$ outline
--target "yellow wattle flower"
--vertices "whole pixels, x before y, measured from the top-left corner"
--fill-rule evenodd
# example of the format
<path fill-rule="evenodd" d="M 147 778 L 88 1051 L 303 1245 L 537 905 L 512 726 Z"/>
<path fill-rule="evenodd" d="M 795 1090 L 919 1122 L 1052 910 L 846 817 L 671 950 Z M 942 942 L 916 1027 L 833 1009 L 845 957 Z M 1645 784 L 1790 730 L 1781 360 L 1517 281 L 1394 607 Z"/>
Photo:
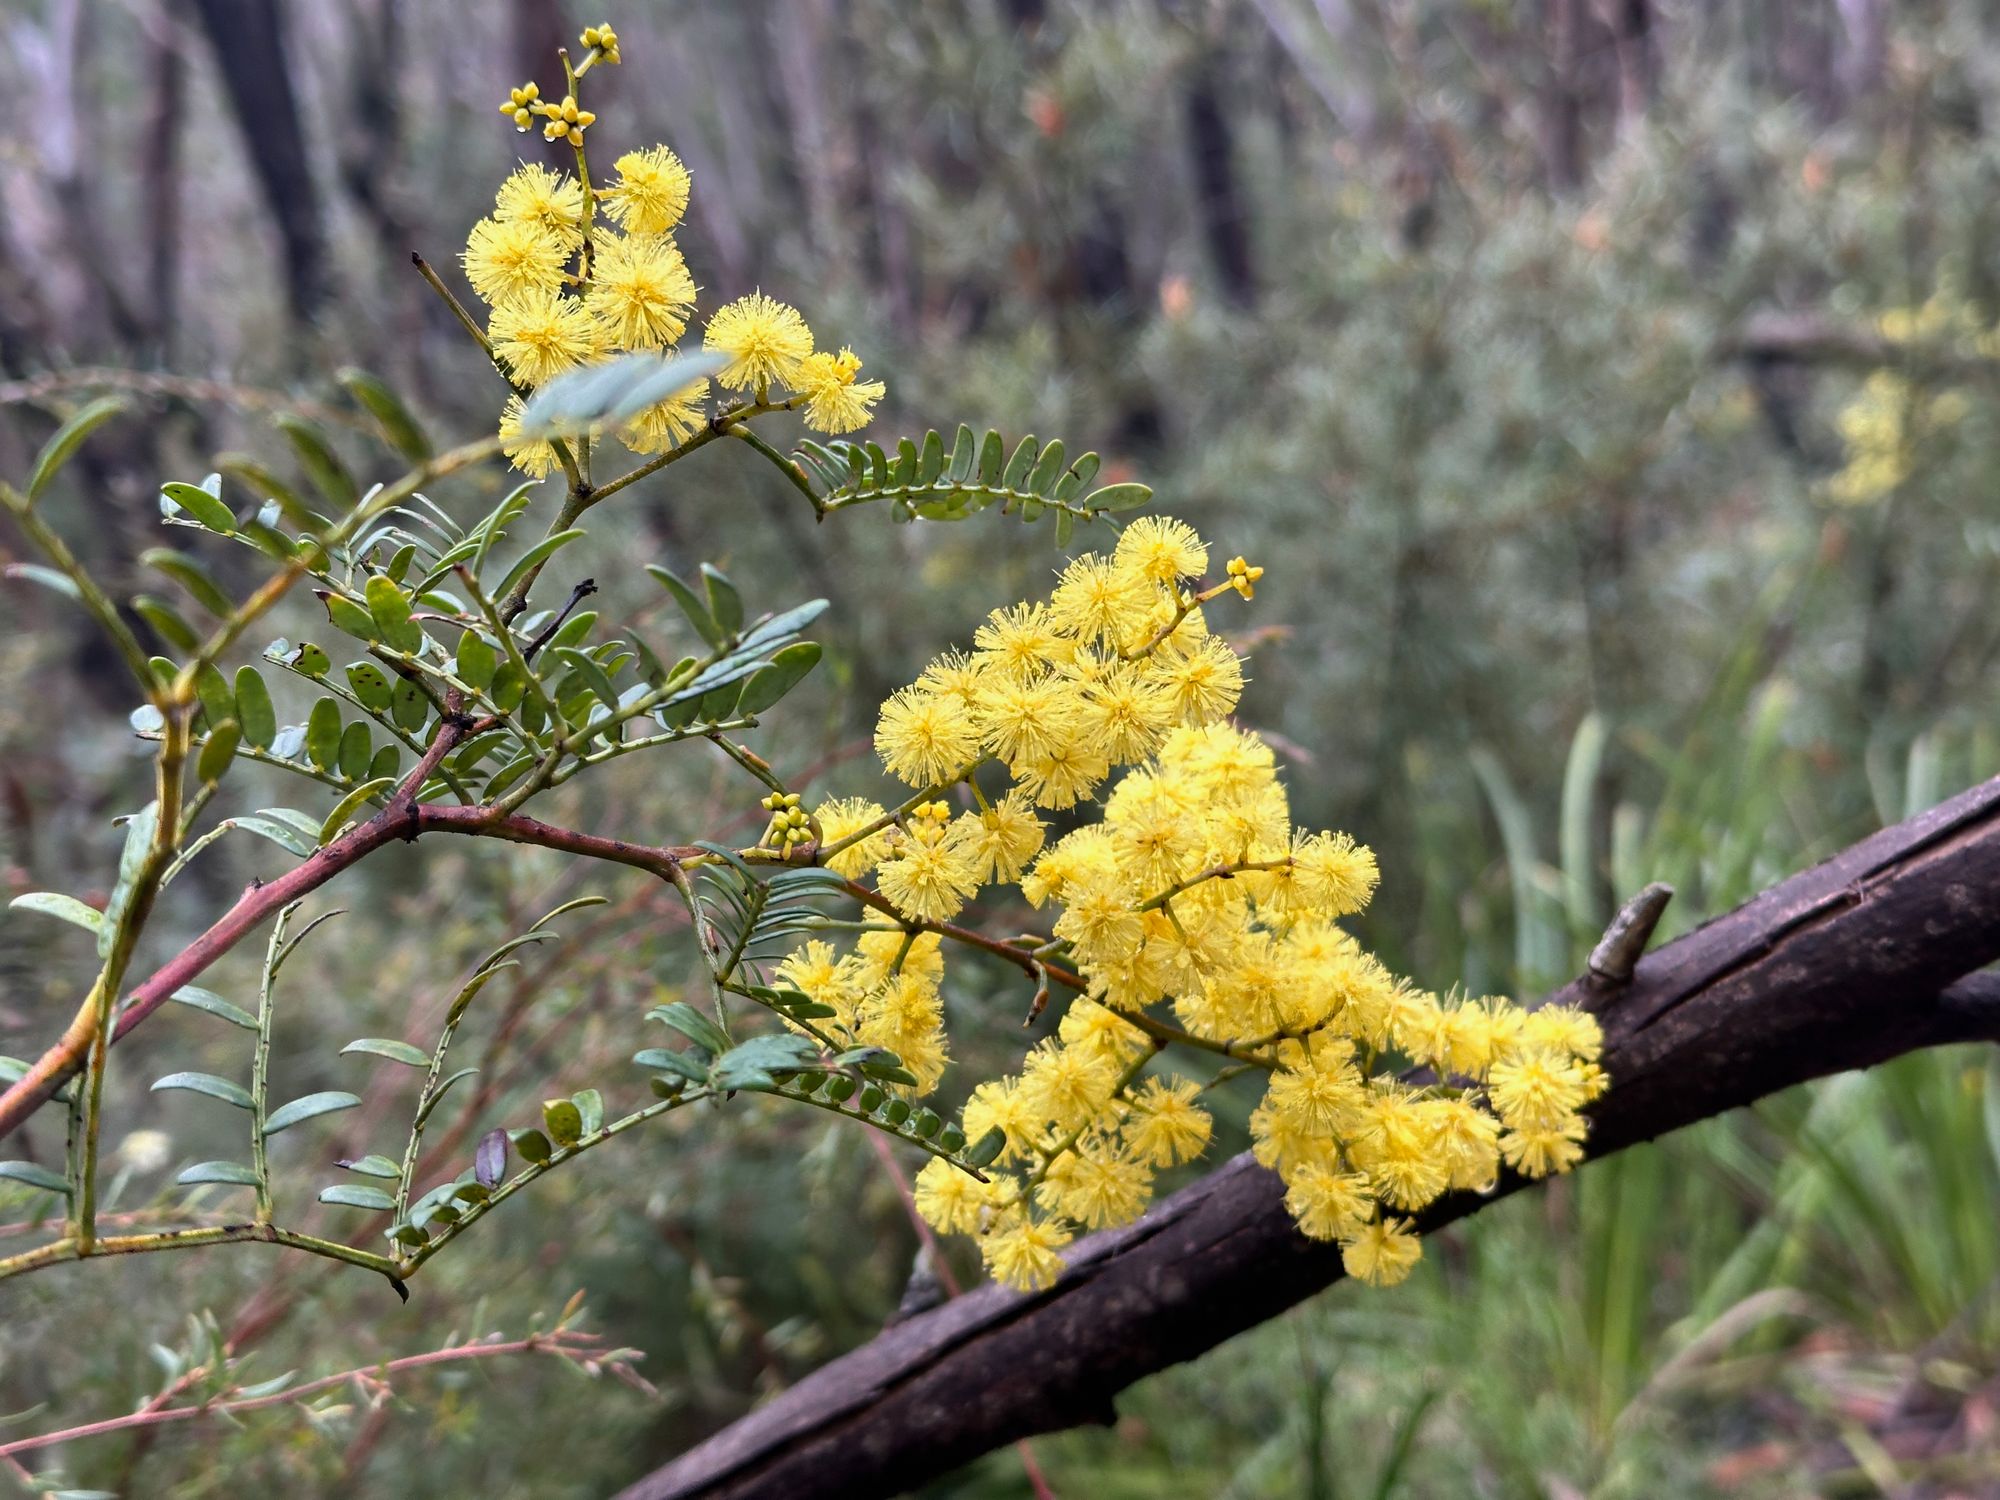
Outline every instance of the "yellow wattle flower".
<path fill-rule="evenodd" d="M 505 179 L 496 193 L 495 218 L 503 222 L 526 221 L 533 222 L 565 248 L 572 251 L 582 244 L 583 193 L 581 184 L 569 173 L 558 173 L 538 164 L 523 164 Z"/>
<path fill-rule="evenodd" d="M 1405 1279 L 1421 1257 L 1421 1243 L 1411 1231 L 1407 1220 L 1389 1219 L 1367 1225 L 1343 1247 L 1343 1265 L 1348 1274 L 1375 1286 L 1393 1286 Z"/>
<path fill-rule="evenodd" d="M 540 222 L 530 219 L 504 220 L 486 217 L 474 224 L 461 258 L 465 273 L 475 292 L 490 305 L 499 306 L 538 293 L 552 293 L 562 289 L 571 252 L 560 237 L 547 231 Z"/>
<path fill-rule="evenodd" d="M 620 432 L 620 438 L 633 452 L 644 455 L 658 453 L 679 445 L 707 427 L 709 418 L 706 404 L 710 394 L 710 383 L 704 378 L 692 383 L 670 397 L 642 411 Z"/>
<path fill-rule="evenodd" d="M 698 292 L 680 251 L 668 237 L 635 234 L 605 236 L 595 244 L 586 305 L 612 347 L 629 351 L 665 349 L 675 343 L 685 329 Z"/>
<path fill-rule="evenodd" d="M 852 350 L 844 347 L 837 355 L 822 352 L 809 355 L 801 362 L 797 376 L 791 383 L 799 394 L 806 396 L 805 423 L 814 430 L 829 434 L 841 434 L 863 427 L 871 420 L 872 408 L 887 392 L 882 381 L 857 382 L 856 377 L 862 363 Z"/>
<path fill-rule="evenodd" d="M 676 228 L 688 207 L 691 190 L 691 174 L 674 152 L 662 145 L 620 155 L 615 164 L 618 179 L 600 192 L 599 200 L 611 219 L 632 235 L 663 235 Z"/>
<path fill-rule="evenodd" d="M 532 292 L 495 309 L 488 330 L 495 351 L 520 383 L 533 387 L 594 358 L 600 337 L 595 324 L 578 300 L 553 292 Z"/>
<path fill-rule="evenodd" d="M 500 420 L 498 435 L 502 442 L 502 450 L 512 467 L 535 479 L 545 478 L 557 465 L 555 449 L 550 442 L 540 439 L 521 440 L 519 436 L 521 415 L 525 404 L 519 396 L 509 396 Z"/>
<path fill-rule="evenodd" d="M 767 297 L 760 290 L 719 308 L 710 318 L 705 332 L 704 347 L 728 356 L 729 361 L 715 378 L 721 385 L 733 389 L 795 384 L 803 361 L 814 352 L 811 330 L 795 308 Z"/>

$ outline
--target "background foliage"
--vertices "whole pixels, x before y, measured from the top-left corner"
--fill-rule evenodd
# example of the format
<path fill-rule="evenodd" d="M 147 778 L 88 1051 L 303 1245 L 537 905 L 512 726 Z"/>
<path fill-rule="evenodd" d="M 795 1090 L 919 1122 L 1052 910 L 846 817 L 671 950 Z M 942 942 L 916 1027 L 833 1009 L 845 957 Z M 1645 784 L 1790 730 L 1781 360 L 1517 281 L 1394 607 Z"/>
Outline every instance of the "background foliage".
<path fill-rule="evenodd" d="M 810 285 L 829 339 L 863 335 L 892 388 L 878 433 L 955 419 L 1091 445 L 1220 545 L 1271 565 L 1245 717 L 1285 737 L 1297 817 L 1376 844 L 1388 876 L 1365 938 L 1423 982 L 1534 993 L 1570 975 L 1621 895 L 1672 880 L 1668 935 L 1806 861 L 2000 767 L 1994 722 L 2000 451 L 1990 333 L 2000 315 L 2000 38 L 1978 0 L 1487 5 L 1468 0 L 1031 0 L 953 5 L 685 2 L 610 16 L 646 64 L 605 77 L 623 147 L 665 139 L 697 174 L 688 256 L 709 295 Z M 1034 1445 L 1055 1494 L 1914 1494 L 1994 1482 L 2000 1370 L 2000 1072 L 1989 1050 L 1909 1058 L 1628 1155 L 1453 1230 L 1414 1282 L 1387 1296 L 1330 1295 L 1127 1397 L 1119 1426 Z M 232 447 L 284 461 L 274 411 L 320 419 L 358 468 L 379 464 L 332 372 L 357 362 L 406 390 L 441 435 L 487 429 L 494 382 L 406 265 L 413 248 L 443 266 L 522 139 L 492 123 L 491 78 L 537 71 L 584 20 L 538 0 L 466 12 L 437 0 L 338 6 L 6 0 L 0 78 L 31 120 L 0 156 L 0 468 L 17 475 L 75 394 L 36 383 L 48 371 L 111 364 L 220 382 L 164 381 L 80 457 L 58 524 L 112 576 L 155 539 L 154 485 Z M 275 1264 L 253 1248 L 10 1282 L 0 1312 L 0 1438 L 126 1410 L 158 1386 L 183 1306 L 207 1307 L 264 1371 L 333 1371 L 556 1310 L 578 1286 L 616 1341 L 643 1346 L 659 1399 L 531 1361 L 412 1380 L 387 1407 L 103 1440 L 60 1455 L 76 1483 L 190 1497 L 227 1488 L 598 1495 L 879 1326 L 901 1297 L 915 1242 L 892 1178 L 861 1134 L 743 1110 L 580 1164 L 396 1307 L 376 1279 Z M 758 751 L 819 788 L 865 790 L 870 707 L 995 600 L 1039 590 L 1054 560 L 1044 528 L 889 527 L 863 514 L 818 529 L 760 472 L 717 463 L 608 507 L 588 547 L 684 565 L 711 556 L 759 593 L 830 596 L 826 661 Z M 419 1026 L 483 950 L 579 889 L 562 866 L 428 847 L 371 862 L 318 983 L 276 1065 L 285 1097 L 372 1076 L 332 1055 L 343 1038 Z M 10 889 L 76 888 L 76 868 L 107 868 L 145 765 L 116 674 L 49 595 L 0 592 L 0 837 Z M 527 1088 L 585 1087 L 630 1052 L 636 1016 L 694 977 L 667 904 L 644 878 L 589 877 L 614 904 L 576 916 L 503 998 Z M 10 916 L 0 948 L 0 1052 L 29 1052 L 74 1001 L 88 958 L 58 925 Z M 729 768 L 686 761 L 673 779 L 601 777 L 570 821 L 681 838 L 720 801 Z M 224 1153 L 192 1099 L 116 1100 L 165 1136 L 128 1139 L 118 1209 L 152 1200 L 185 1162 Z M 188 932 L 279 856 L 258 847 L 191 873 L 168 923 Z M 966 970 L 953 1027 L 1015 1057 L 1020 1017 Z M 188 1017 L 149 1032 L 124 1083 L 193 1065 L 210 1032 Z M 1022 1456 L 1001 1453 L 940 1492 L 1026 1493 Z M 1893 483 L 1858 498 L 1835 477 L 1887 449 Z M 9 1223 L 39 1205 L 0 1185 Z M 1895 399 L 1856 406 L 1884 370 Z M 317 1170 L 288 1137 L 277 1166 Z"/>

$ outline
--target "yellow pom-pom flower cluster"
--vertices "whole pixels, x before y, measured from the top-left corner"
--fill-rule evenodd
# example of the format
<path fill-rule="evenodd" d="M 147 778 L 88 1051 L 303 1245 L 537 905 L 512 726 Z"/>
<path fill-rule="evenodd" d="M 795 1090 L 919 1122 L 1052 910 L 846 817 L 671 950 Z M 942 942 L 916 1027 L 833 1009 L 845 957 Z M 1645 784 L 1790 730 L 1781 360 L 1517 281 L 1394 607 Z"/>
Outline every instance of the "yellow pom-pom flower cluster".
<path fill-rule="evenodd" d="M 818 1022 L 821 1031 L 852 1047 L 880 1047 L 892 1052 L 916 1081 L 913 1092 L 921 1096 L 935 1090 L 949 1060 L 943 1026 L 941 938 L 936 934 L 881 931 L 861 934 L 852 952 L 840 954 L 825 940 L 811 940 L 787 956 L 778 969 L 778 978 L 833 1011 L 833 1015 Z"/>
<path fill-rule="evenodd" d="M 1190 527 L 1169 518 L 1132 522 L 1111 553 L 1071 561 L 1048 597 L 992 612 L 968 652 L 946 652 L 882 707 L 875 743 L 886 769 L 918 790 L 897 814 L 852 798 L 826 803 L 815 812 L 822 862 L 851 881 L 873 872 L 877 902 L 904 930 L 867 933 L 855 955 L 810 943 L 786 970 L 786 980 L 838 1013 L 849 1037 L 898 1051 L 928 1090 L 943 1067 L 943 1036 L 911 1024 L 936 1013 L 937 949 L 916 945 L 951 922 L 985 885 L 1012 885 L 1049 919 L 1050 938 L 1027 952 L 1046 978 L 1060 970 L 1078 997 L 1016 1075 L 976 1087 L 962 1113 L 963 1134 L 993 1151 L 982 1177 L 937 1158 L 916 1181 L 917 1208 L 938 1231 L 977 1234 L 990 1272 L 1020 1289 L 1049 1285 L 1077 1233 L 1131 1221 L 1150 1202 L 1156 1173 L 1202 1154 L 1212 1129 L 1195 1080 L 1146 1070 L 1170 1043 L 1210 1052 L 1267 1080 L 1251 1122 L 1256 1155 L 1284 1181 L 1287 1205 L 1306 1235 L 1339 1242 L 1348 1272 L 1378 1285 L 1402 1280 L 1421 1254 L 1409 1217 L 1449 1190 L 1490 1187 L 1505 1164 L 1530 1176 L 1565 1170 L 1582 1157 L 1583 1107 L 1603 1089 L 1597 1023 L 1570 1008 L 1528 1012 L 1504 1000 L 1442 999 L 1396 978 L 1338 924 L 1367 905 L 1378 879 L 1374 855 L 1343 834 L 1295 830 L 1270 747 L 1228 720 L 1244 684 L 1241 658 L 1207 626 L 1202 607 L 1226 592 L 1247 596 L 1261 571 L 1236 558 L 1207 589 L 1208 550 Z M 1103 815 L 1047 845 L 1042 813 L 1095 801 Z M 956 814 L 944 795 L 962 784 L 971 802 Z"/>
<path fill-rule="evenodd" d="M 1874 369 L 1835 420 L 1845 448 L 1845 465 L 1820 488 L 1825 498 L 1838 505 L 1859 506 L 1881 501 L 1909 480 L 1917 453 L 1962 421 L 1973 408 L 1964 390 L 1913 377 L 1904 367 Z M 1989 324 L 1972 301 L 1950 290 L 1939 290 L 1917 308 L 1894 308 L 1880 315 L 1877 326 L 1886 344 L 1899 347 L 1918 346 L 1970 361 L 2000 358 L 2000 328 Z"/>
<path fill-rule="evenodd" d="M 611 178 L 588 191 L 584 135 L 597 118 L 571 94 L 551 103 L 531 81 L 512 91 L 500 110 L 522 130 L 542 118 L 545 136 L 576 148 L 577 174 L 524 163 L 501 184 L 493 213 L 473 225 L 461 258 L 467 280 L 488 309 L 487 333 L 492 353 L 521 393 L 568 371 L 630 351 L 676 352 L 697 311 L 698 287 L 674 236 L 690 202 L 691 174 L 664 144 L 619 155 Z M 728 358 L 717 383 L 746 394 L 757 410 L 799 409 L 808 427 L 831 435 L 865 427 L 886 391 L 883 382 L 858 380 L 862 362 L 851 349 L 818 353 L 812 331 L 796 309 L 756 292 L 715 309 L 703 329 L 702 345 Z M 659 454 L 689 440 L 711 421 L 710 386 L 704 379 L 639 414 L 615 435 L 637 455 Z M 504 415 L 499 436 L 514 467 L 539 479 L 559 462 L 554 444 L 519 440 L 519 400 Z M 608 27 L 591 27 L 582 37 L 591 61 L 620 62 L 617 35 Z"/>

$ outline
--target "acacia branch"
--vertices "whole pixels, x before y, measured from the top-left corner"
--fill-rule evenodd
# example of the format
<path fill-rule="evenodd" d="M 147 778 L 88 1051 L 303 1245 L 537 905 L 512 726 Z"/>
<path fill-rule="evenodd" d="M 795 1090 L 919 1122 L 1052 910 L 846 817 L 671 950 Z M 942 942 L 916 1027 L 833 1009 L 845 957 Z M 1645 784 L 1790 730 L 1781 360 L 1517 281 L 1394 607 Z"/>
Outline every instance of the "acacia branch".
<path fill-rule="evenodd" d="M 1024 1296 L 990 1286 L 889 1329 L 626 1491 L 621 1500 L 739 1500 L 895 1493 L 918 1486 L 1000 1445 L 1036 1434 L 1114 1418 L 1113 1396 L 1140 1378 L 1195 1356 L 1322 1289 L 1342 1275 L 1337 1248 L 1303 1238 L 1284 1209 L 1279 1179 L 1241 1155 L 1123 1229 L 1092 1235 L 1070 1248 L 1069 1269 L 1053 1289 Z M 1796 1083 L 1950 1041 L 2000 1040 L 2000 976 L 1973 972 L 2000 958 L 2000 778 L 1860 843 L 1642 959 L 1626 983 L 1588 974 L 1551 998 L 1588 1005 L 1604 1022 L 1610 1090 L 1594 1108 L 1589 1153 L 1593 1159 L 1741 1106 Z M 1419 1217 L 1429 1233 L 1529 1184 L 1508 1176 L 1491 1195 L 1451 1194 Z"/>

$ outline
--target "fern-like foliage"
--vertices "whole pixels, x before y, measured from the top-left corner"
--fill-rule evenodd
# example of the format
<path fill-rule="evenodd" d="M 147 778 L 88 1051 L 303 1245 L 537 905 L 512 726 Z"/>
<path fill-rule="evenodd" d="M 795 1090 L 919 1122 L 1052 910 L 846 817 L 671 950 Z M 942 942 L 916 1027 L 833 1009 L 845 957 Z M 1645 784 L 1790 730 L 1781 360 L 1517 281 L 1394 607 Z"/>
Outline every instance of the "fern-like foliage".
<path fill-rule="evenodd" d="M 920 441 L 900 438 L 893 454 L 874 441 L 802 442 L 795 449 L 801 465 L 820 488 L 822 512 L 887 500 L 894 520 L 962 520 L 996 505 L 1030 523 L 1053 512 L 1059 545 L 1067 545 L 1077 524 L 1144 504 L 1151 497 L 1150 487 L 1128 481 L 1090 489 L 1100 467 L 1099 455 L 1089 451 L 1070 461 L 1061 439 L 1042 444 L 1032 435 L 1023 437 L 1010 449 L 1000 433 L 989 429 L 982 437 L 962 423 L 948 449 L 941 433 L 929 429 Z"/>

